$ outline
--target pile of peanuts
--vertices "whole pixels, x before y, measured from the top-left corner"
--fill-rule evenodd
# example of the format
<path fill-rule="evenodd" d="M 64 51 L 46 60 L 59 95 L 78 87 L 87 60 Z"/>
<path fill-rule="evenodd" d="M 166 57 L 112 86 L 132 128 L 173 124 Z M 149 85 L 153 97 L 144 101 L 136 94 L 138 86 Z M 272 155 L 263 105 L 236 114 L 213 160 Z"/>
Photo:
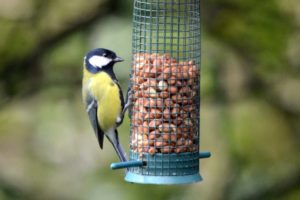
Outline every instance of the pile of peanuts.
<path fill-rule="evenodd" d="M 132 99 L 133 103 L 131 120 L 132 126 L 131 142 L 130 146 L 133 151 L 141 153 L 148 153 L 152 155 L 156 153 L 170 153 L 193 152 L 198 151 L 198 122 L 199 112 L 198 108 L 199 98 L 198 94 L 199 88 L 199 73 L 198 68 L 193 61 L 183 62 L 178 62 L 168 54 L 158 54 L 140 53 L 134 55 L 134 61 L 131 81 L 132 83 L 133 98 Z"/>

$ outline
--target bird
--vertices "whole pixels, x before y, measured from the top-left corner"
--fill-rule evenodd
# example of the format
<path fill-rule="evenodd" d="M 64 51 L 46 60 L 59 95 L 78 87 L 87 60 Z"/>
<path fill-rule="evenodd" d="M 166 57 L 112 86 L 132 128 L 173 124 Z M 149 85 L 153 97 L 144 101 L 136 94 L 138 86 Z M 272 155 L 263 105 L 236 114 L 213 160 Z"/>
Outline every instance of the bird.
<path fill-rule="evenodd" d="M 115 52 L 104 48 L 97 48 L 88 52 L 84 57 L 82 85 L 82 96 L 86 111 L 88 114 L 90 122 L 97 137 L 100 148 L 103 149 L 104 135 L 109 140 L 116 152 L 121 162 L 126 162 L 127 160 L 126 155 L 119 141 L 117 127 L 122 124 L 125 112 L 130 105 L 130 99 L 131 91 L 129 88 L 127 92 L 126 102 L 124 102 L 123 94 L 117 78 L 114 72 L 114 64 L 124 61 L 121 57 L 117 56 Z"/>

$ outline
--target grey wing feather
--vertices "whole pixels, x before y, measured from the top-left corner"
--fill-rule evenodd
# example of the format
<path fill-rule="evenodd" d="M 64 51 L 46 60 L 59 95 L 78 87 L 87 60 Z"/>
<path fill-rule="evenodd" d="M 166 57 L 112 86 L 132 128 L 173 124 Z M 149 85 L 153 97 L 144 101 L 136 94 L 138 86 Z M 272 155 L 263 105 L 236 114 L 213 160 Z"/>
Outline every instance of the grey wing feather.
<path fill-rule="evenodd" d="M 88 114 L 91 124 L 97 137 L 99 144 L 100 148 L 103 149 L 104 132 L 100 128 L 97 116 L 98 103 L 97 102 L 93 97 L 89 96 L 88 96 L 86 100 L 86 106 L 87 104 L 86 110 Z"/>
<path fill-rule="evenodd" d="M 119 96 L 121 103 L 121 108 L 123 112 L 124 106 L 124 100 L 123 93 L 119 84 L 117 80 L 115 80 L 116 85 L 118 86 L 119 92 Z M 123 113 L 121 113 L 120 118 L 121 116 L 121 120 L 115 124 L 117 124 L 118 127 L 121 123 L 122 124 L 124 117 Z"/>

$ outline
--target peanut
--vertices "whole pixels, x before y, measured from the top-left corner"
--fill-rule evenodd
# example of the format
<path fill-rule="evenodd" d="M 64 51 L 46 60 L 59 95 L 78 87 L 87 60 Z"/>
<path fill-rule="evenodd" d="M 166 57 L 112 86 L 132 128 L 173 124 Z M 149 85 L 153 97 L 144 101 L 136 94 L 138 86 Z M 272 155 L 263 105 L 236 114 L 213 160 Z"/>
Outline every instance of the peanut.
<path fill-rule="evenodd" d="M 163 77 L 160 78 L 167 79 L 171 77 L 171 68 L 170 67 L 166 67 L 162 72 L 162 73 L 159 75 Z"/>
<path fill-rule="evenodd" d="M 155 118 L 154 114 L 152 113 L 147 113 L 144 118 L 144 120 L 153 119 Z"/>
<path fill-rule="evenodd" d="M 184 111 L 189 112 L 195 111 L 195 106 L 191 105 L 185 105 L 183 108 Z M 189 102 L 188 101 L 188 103 L 189 103 Z"/>
<path fill-rule="evenodd" d="M 150 147 L 148 151 L 148 152 L 150 155 L 154 155 L 156 153 L 156 149 L 154 147 Z"/>
<path fill-rule="evenodd" d="M 176 81 L 176 76 L 174 76 L 172 75 L 167 81 L 169 85 L 175 85 Z"/>
<path fill-rule="evenodd" d="M 160 94 L 161 99 L 162 98 L 166 98 L 169 97 L 169 93 L 166 91 L 162 91 Z"/>
<path fill-rule="evenodd" d="M 150 146 L 154 146 L 155 142 L 155 140 L 149 140 L 149 144 Z"/>
<path fill-rule="evenodd" d="M 155 98 L 156 98 L 158 94 L 154 88 L 152 87 L 150 87 L 145 90 L 143 92 L 144 97 L 150 98 L 148 97 Z"/>
<path fill-rule="evenodd" d="M 178 116 L 180 114 L 180 110 L 179 107 L 173 107 L 172 111 L 171 112 L 172 117 L 174 117 L 174 118 Z M 177 103 L 177 105 L 178 105 L 178 104 Z"/>
<path fill-rule="evenodd" d="M 189 68 L 188 72 L 190 77 L 192 78 L 196 78 L 198 75 L 198 69 L 194 64 L 193 66 Z"/>
<path fill-rule="evenodd" d="M 165 102 L 165 106 L 169 107 L 173 107 L 174 104 L 172 99 L 168 98 L 166 100 L 165 98 L 164 104 Z"/>
<path fill-rule="evenodd" d="M 133 76 L 132 79 L 133 83 L 137 85 L 143 83 L 143 81 L 144 81 L 142 77 L 137 76 Z"/>
<path fill-rule="evenodd" d="M 148 147 L 149 145 L 149 141 L 147 140 L 143 140 L 142 143 L 142 147 Z"/>
<path fill-rule="evenodd" d="M 187 152 L 186 151 L 186 147 L 182 146 L 180 146 L 175 149 L 175 153 Z"/>
<path fill-rule="evenodd" d="M 177 125 L 177 126 L 181 124 L 182 124 L 183 120 L 181 117 L 176 117 L 176 118 L 172 120 L 173 124 Z"/>
<path fill-rule="evenodd" d="M 167 119 L 171 118 L 171 114 L 169 109 L 167 108 L 163 111 L 163 115 L 165 119 Z"/>
<path fill-rule="evenodd" d="M 145 69 L 141 72 L 139 73 L 142 73 L 145 77 L 150 78 L 150 77 L 154 77 L 155 74 L 151 72 L 151 68 L 150 65 L 147 65 L 143 68 Z M 141 74 L 140 75 L 141 77 Z"/>
<path fill-rule="evenodd" d="M 186 118 L 185 120 L 184 118 L 184 124 L 187 126 L 193 126 L 193 123 L 191 119 L 190 118 Z"/>
<path fill-rule="evenodd" d="M 174 124 L 164 123 L 158 126 L 158 127 L 160 131 L 161 132 L 168 133 L 172 132 L 176 132 L 176 126 Z"/>
<path fill-rule="evenodd" d="M 187 127 L 187 126 L 183 124 L 179 126 L 180 130 L 182 134 L 187 133 L 190 131 L 190 127 Z"/>
<path fill-rule="evenodd" d="M 150 55 L 150 59 L 153 61 L 157 59 L 157 58 L 161 56 L 157 53 L 153 53 L 151 54 Z"/>
<path fill-rule="evenodd" d="M 180 68 L 177 66 L 172 66 L 171 69 L 172 76 L 177 77 L 178 77 L 178 75 L 180 72 Z"/>
<path fill-rule="evenodd" d="M 168 87 L 168 86 L 167 82 L 166 82 L 162 80 L 160 81 L 159 81 L 158 85 L 158 89 L 161 91 L 163 91 L 167 89 Z"/>
<path fill-rule="evenodd" d="M 191 78 L 193 79 L 188 79 L 187 84 L 188 85 L 189 85 L 193 86 L 195 83 L 196 82 L 195 79 Z"/>
<path fill-rule="evenodd" d="M 177 87 L 173 86 L 170 86 L 168 89 L 168 91 L 172 94 L 178 93 L 176 92 L 178 91 Z"/>
<path fill-rule="evenodd" d="M 178 87 L 182 87 L 183 85 L 184 84 L 180 81 L 176 81 L 176 86 Z"/>
<path fill-rule="evenodd" d="M 182 96 L 182 104 L 185 105 L 189 104 L 190 103 L 190 99 L 186 96 Z"/>
<path fill-rule="evenodd" d="M 170 137 L 168 136 L 170 135 L 165 133 L 163 134 L 162 135 L 163 140 L 168 141 Z"/>
<path fill-rule="evenodd" d="M 150 73 L 151 71 L 151 77 L 155 77 L 159 75 L 161 71 L 161 69 L 159 67 L 155 66 L 151 69 Z"/>
<path fill-rule="evenodd" d="M 150 140 L 154 140 L 156 138 L 160 137 L 160 132 L 157 130 L 153 130 L 155 131 L 151 131 L 149 134 L 149 138 Z"/>
<path fill-rule="evenodd" d="M 134 121 L 133 124 L 136 124 L 141 125 L 142 124 L 142 120 L 143 116 L 142 118 L 142 113 L 137 112 L 135 113 L 134 114 L 132 120 Z"/>
<path fill-rule="evenodd" d="M 177 138 L 176 134 L 172 133 L 163 133 L 162 136 L 163 140 L 169 142 L 176 142 Z"/>
<path fill-rule="evenodd" d="M 159 98 L 157 98 L 156 101 L 156 106 L 157 108 L 162 109 L 163 107 L 163 99 Z"/>
<path fill-rule="evenodd" d="M 181 146 L 185 144 L 185 141 L 182 139 L 178 139 L 176 144 L 177 146 Z"/>
<path fill-rule="evenodd" d="M 140 142 L 140 141 L 147 140 L 148 139 L 147 135 L 143 134 L 144 135 L 138 134 L 137 137 L 137 141 Z"/>
<path fill-rule="evenodd" d="M 153 62 L 153 66 L 155 66 L 160 67 L 162 63 L 160 59 L 155 59 Z"/>
<path fill-rule="evenodd" d="M 170 141 L 172 142 L 176 142 L 177 140 L 177 135 L 175 134 L 170 134 Z"/>
<path fill-rule="evenodd" d="M 161 118 L 162 116 L 162 112 L 160 110 L 156 109 L 152 108 L 154 109 L 151 109 L 150 114 L 152 114 L 154 118 Z"/>
<path fill-rule="evenodd" d="M 168 145 L 167 142 L 162 139 L 157 139 L 155 142 L 155 146 L 158 147 L 162 147 Z"/>
<path fill-rule="evenodd" d="M 150 108 L 153 108 L 158 107 L 156 108 L 161 109 L 163 105 L 163 100 L 160 98 L 151 98 L 148 100 L 149 99 L 145 99 L 147 103 L 147 101 L 150 102 L 145 105 L 149 105 Z"/>
<path fill-rule="evenodd" d="M 146 80 L 143 84 L 144 84 L 146 88 L 145 88 L 146 90 L 149 86 L 150 87 L 156 88 L 157 87 L 157 83 L 155 79 L 150 78 Z"/>
<path fill-rule="evenodd" d="M 173 101 L 173 102 L 182 103 L 182 96 L 179 94 L 174 94 L 176 95 L 172 95 L 171 98 Z"/>
<path fill-rule="evenodd" d="M 162 124 L 162 120 L 154 119 L 152 120 L 151 120 L 148 126 L 149 126 L 149 128 L 155 129 L 157 127 Z"/>
<path fill-rule="evenodd" d="M 199 119 L 195 98 L 199 87 L 199 73 L 198 68 L 193 60 L 182 62 L 178 62 L 168 54 L 148 53 L 136 53 L 134 57 L 131 80 L 133 93 L 132 98 L 133 103 L 132 114 L 132 135 L 130 147 L 136 152 L 142 153 L 148 153 L 153 156 L 156 152 L 168 153 L 196 152 L 198 146 L 193 141 L 198 138 L 196 124 L 193 120 Z"/>
<path fill-rule="evenodd" d="M 144 152 L 148 152 L 149 148 L 150 147 L 145 147 L 147 146 L 143 147 L 139 147 L 137 148 L 137 152 L 141 153 Z"/>
<path fill-rule="evenodd" d="M 143 97 L 143 93 L 140 91 L 134 91 L 133 94 L 133 98 L 136 99 L 140 97 Z"/>
<path fill-rule="evenodd" d="M 161 148 L 161 153 L 168 153 L 172 152 L 172 147 L 170 146 L 165 146 Z"/>
<path fill-rule="evenodd" d="M 184 119 L 189 117 L 189 113 L 184 110 L 180 110 L 180 114 L 179 112 L 181 118 L 183 118 Z"/>
<path fill-rule="evenodd" d="M 184 145 L 187 146 L 191 146 L 193 143 L 191 139 L 188 139 L 186 140 Z"/>

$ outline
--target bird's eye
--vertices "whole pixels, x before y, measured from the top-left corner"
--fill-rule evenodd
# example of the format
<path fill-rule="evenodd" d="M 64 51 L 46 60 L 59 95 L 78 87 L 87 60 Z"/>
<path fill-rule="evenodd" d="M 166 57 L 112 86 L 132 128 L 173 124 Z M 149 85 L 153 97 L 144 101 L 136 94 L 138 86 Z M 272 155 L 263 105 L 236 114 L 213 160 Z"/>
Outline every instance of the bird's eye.
<path fill-rule="evenodd" d="M 103 53 L 102 56 L 105 57 L 108 55 L 105 53 Z"/>

